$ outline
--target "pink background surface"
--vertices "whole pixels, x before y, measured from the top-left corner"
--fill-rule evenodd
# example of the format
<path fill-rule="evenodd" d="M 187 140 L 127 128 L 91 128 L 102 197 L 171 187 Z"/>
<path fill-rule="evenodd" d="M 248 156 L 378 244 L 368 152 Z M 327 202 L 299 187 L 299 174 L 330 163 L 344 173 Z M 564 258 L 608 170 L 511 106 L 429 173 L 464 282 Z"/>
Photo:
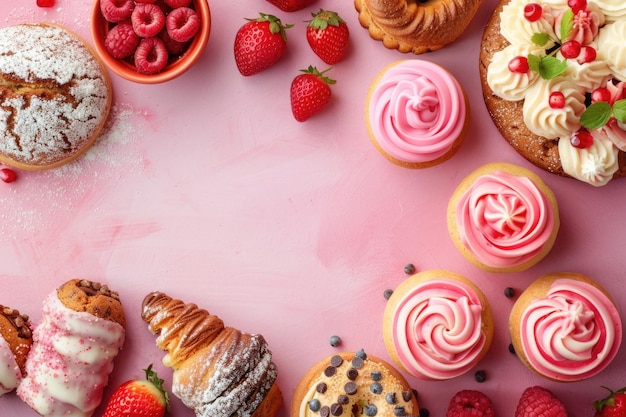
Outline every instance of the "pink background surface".
<path fill-rule="evenodd" d="M 171 374 L 160 362 L 162 355 L 140 317 L 141 300 L 154 289 L 202 306 L 232 326 L 265 336 L 274 354 L 285 402 L 279 416 L 287 416 L 292 392 L 301 375 L 317 360 L 339 350 L 364 350 L 388 359 L 381 335 L 384 290 L 405 280 L 404 266 L 412 262 L 418 270 L 447 269 L 467 276 L 483 289 L 495 311 L 496 334 L 489 355 L 475 368 L 486 370 L 489 380 L 479 385 L 471 373 L 447 382 L 429 382 L 408 378 L 420 394 L 420 404 L 437 417 L 444 416 L 450 397 L 460 389 L 481 389 L 493 399 L 498 416 L 512 415 L 522 389 L 537 383 L 553 390 L 575 417 L 592 416 L 592 401 L 604 395 L 601 384 L 617 388 L 625 385 L 624 366 L 626 351 L 623 347 L 611 367 L 596 377 L 579 383 L 551 383 L 529 372 L 508 350 L 507 318 L 513 301 L 502 296 L 505 286 L 520 290 L 543 273 L 572 270 L 592 276 L 614 294 L 625 318 L 624 270 L 626 179 L 598 188 L 537 170 L 515 153 L 497 132 L 483 104 L 478 75 L 478 55 L 482 30 L 497 2 L 486 0 L 462 38 L 442 50 L 418 57 L 441 64 L 457 77 L 467 91 L 471 106 L 471 124 L 466 141 L 453 159 L 429 170 L 414 171 L 396 167 L 380 156 L 369 142 L 364 124 L 364 100 L 371 80 L 388 63 L 411 56 L 386 49 L 359 26 L 352 1 L 319 0 L 313 8 L 285 14 L 263 0 L 211 1 L 213 29 L 206 51 L 195 67 L 176 80 L 161 85 L 137 85 L 113 75 L 114 107 L 108 129 L 87 155 L 69 166 L 40 173 L 21 173 L 15 184 L 0 183 L 0 302 L 26 312 L 38 323 L 42 299 L 67 279 L 80 277 L 101 281 L 120 293 L 128 319 L 127 343 L 116 364 L 105 398 L 124 380 L 140 377 L 142 368 L 154 362 L 169 385 Z M 446 207 L 450 195 L 464 176 L 484 163 L 501 160 L 518 164 L 538 172 L 557 195 L 561 210 L 562 227 L 554 249 L 540 264 L 520 274 L 489 274 L 476 269 L 457 252 L 446 230 Z M 327 68 L 306 45 L 304 20 L 321 7 L 338 11 L 349 23 L 352 44 L 348 57 L 328 73 L 337 80 L 332 103 L 327 111 L 301 124 L 295 121 L 290 112 L 289 85 L 298 70 L 311 64 Z M 297 24 L 288 31 L 289 49 L 281 63 L 253 77 L 243 77 L 236 70 L 232 50 L 234 36 L 246 17 L 255 17 L 259 11 L 277 14 L 284 22 Z M 0 27 L 28 21 L 53 21 L 89 37 L 90 0 L 59 0 L 53 9 L 36 8 L 35 0 L 0 3 Z M 28 417 L 36 415 L 13 394 L 0 398 L 0 415 Z M 171 416 L 194 416 L 175 398 Z M 344 340 L 340 348 L 331 347 L 327 339 L 336 333 Z"/>

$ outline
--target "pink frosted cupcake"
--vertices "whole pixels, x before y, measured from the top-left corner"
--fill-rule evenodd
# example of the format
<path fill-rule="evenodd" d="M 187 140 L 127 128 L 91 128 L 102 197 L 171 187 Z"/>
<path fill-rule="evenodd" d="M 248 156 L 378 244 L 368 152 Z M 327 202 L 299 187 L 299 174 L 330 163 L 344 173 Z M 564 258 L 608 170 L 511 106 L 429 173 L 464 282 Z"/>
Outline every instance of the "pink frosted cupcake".
<path fill-rule="evenodd" d="M 448 71 L 436 64 L 424 60 L 410 59 L 395 62 L 383 69 L 373 81 L 368 93 L 366 104 L 366 125 L 371 140 L 380 153 L 393 163 L 409 168 L 427 168 L 448 160 L 459 148 L 465 135 L 469 121 L 469 105 L 465 94 L 460 84 Z"/>
<path fill-rule="evenodd" d="M 399 285 L 393 292 L 386 305 L 383 321 L 383 334 L 386 347 L 391 358 L 401 369 L 414 376 L 428 380 L 446 380 L 462 375 L 475 366 L 487 352 L 491 344 L 494 326 L 490 305 L 480 289 L 465 277 L 448 271 L 440 270 L 422 271 L 410 277 Z"/>
<path fill-rule="evenodd" d="M 616 356 L 622 340 L 622 325 L 619 313 L 610 296 L 598 283 L 586 276 L 575 273 L 554 273 L 543 276 L 531 284 L 520 296 L 513 307 L 509 319 L 509 329 L 515 351 L 520 360 L 530 369 L 545 378 L 556 381 L 569 382 L 579 381 L 596 375 L 608 366 Z"/>

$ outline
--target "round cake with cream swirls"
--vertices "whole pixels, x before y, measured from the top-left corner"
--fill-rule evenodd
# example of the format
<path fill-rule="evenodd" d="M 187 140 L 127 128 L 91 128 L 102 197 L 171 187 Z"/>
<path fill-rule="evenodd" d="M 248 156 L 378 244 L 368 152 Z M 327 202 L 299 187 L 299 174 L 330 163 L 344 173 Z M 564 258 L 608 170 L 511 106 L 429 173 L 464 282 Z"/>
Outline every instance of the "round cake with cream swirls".
<path fill-rule="evenodd" d="M 442 270 L 429 270 L 415 274 L 404 281 L 394 290 L 385 307 L 383 322 L 383 334 L 386 347 L 391 359 L 405 372 L 425 380 L 445 380 L 457 377 L 469 371 L 482 359 L 489 349 L 493 337 L 494 327 L 491 309 L 487 299 L 479 288 L 467 278 L 453 272 Z"/>
<path fill-rule="evenodd" d="M 596 375 L 608 366 L 616 356 L 622 340 L 622 326 L 619 312 L 610 296 L 602 287 L 589 277 L 576 273 L 553 273 L 541 277 L 529 286 L 516 301 L 510 314 L 509 323 L 510 334 L 516 354 L 527 367 L 547 379 L 564 382 L 579 381 Z"/>
<path fill-rule="evenodd" d="M 515 150 L 535 165 L 549 172 L 574 178 L 594 186 L 603 186 L 613 179 L 626 176 L 626 105 L 624 88 L 626 79 L 626 2 L 615 0 L 579 0 L 568 6 L 568 0 L 501 0 L 493 14 L 484 32 L 480 56 L 480 72 L 485 103 L 498 129 Z"/>
<path fill-rule="evenodd" d="M 489 163 L 479 168 L 467 176 L 455 190 L 448 204 L 448 230 L 453 241 L 461 253 L 477 267 L 490 272 L 515 272 L 524 270 L 534 265 L 547 255 L 555 242 L 560 224 L 560 220 L 557 201 L 553 193 L 541 179 L 531 171 L 517 165 L 505 163 Z"/>
<path fill-rule="evenodd" d="M 417 59 L 396 61 L 382 70 L 374 80 L 369 90 L 366 102 L 366 124 L 369 136 L 380 153 L 393 163 L 409 168 L 427 168 L 448 160 L 459 148 L 465 135 L 469 121 L 469 107 L 465 93 L 458 81 L 447 71 L 438 65 L 431 62 Z"/>

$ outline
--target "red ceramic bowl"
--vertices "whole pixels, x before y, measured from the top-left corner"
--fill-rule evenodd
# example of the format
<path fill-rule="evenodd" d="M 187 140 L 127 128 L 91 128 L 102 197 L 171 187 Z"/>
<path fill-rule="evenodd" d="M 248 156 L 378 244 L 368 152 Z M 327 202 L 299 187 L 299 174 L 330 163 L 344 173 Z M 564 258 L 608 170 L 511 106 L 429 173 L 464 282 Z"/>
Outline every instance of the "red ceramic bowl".
<path fill-rule="evenodd" d="M 161 83 L 177 77 L 187 71 L 201 56 L 209 39 L 211 23 L 210 9 L 207 0 L 193 0 L 192 4 L 200 19 L 201 23 L 200 29 L 187 48 L 180 56 L 170 60 L 168 64 L 161 72 L 154 74 L 143 74 L 138 72 L 134 65 L 130 61 L 113 58 L 105 48 L 104 43 L 107 33 L 114 24 L 107 22 L 100 11 L 100 0 L 96 0 L 92 9 L 91 22 L 91 33 L 96 51 L 109 69 L 125 79 L 138 83 L 151 84 Z"/>

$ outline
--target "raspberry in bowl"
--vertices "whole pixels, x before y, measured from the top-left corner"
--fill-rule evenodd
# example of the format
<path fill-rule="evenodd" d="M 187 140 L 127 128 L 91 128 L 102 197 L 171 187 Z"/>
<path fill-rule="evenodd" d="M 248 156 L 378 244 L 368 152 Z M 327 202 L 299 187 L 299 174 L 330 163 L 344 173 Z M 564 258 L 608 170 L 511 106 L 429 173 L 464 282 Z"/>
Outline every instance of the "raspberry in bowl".
<path fill-rule="evenodd" d="M 91 24 L 91 33 L 96 50 L 109 69 L 123 78 L 137 83 L 152 84 L 164 82 L 177 77 L 185 72 L 199 59 L 205 48 L 210 34 L 211 22 L 210 10 L 207 0 L 96 0 L 92 9 Z"/>

